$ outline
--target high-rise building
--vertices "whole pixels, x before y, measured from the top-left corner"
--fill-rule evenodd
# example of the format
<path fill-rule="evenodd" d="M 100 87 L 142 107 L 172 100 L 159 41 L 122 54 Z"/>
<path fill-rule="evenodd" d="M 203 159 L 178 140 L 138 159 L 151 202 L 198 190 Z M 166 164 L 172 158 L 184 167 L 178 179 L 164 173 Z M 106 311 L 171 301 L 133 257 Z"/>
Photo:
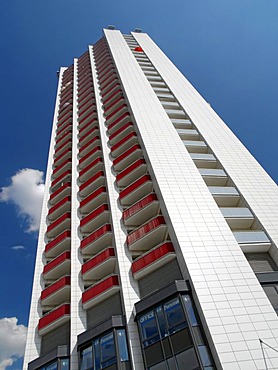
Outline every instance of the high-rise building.
<path fill-rule="evenodd" d="M 127 36 L 111 27 L 104 30 L 103 37 L 69 67 L 60 70 L 49 156 L 34 278 L 24 370 L 131 369 L 167 370 L 220 369 L 231 370 L 278 369 L 278 267 L 278 195 L 277 186 L 214 111 L 151 39 L 139 29 Z"/>

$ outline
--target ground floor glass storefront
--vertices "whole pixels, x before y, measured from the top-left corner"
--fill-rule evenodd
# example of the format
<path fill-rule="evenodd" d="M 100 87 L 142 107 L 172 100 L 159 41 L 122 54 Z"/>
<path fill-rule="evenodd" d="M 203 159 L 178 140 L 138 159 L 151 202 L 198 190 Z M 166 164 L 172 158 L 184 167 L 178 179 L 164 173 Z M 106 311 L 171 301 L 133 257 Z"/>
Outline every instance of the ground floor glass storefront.
<path fill-rule="evenodd" d="M 141 340 L 145 363 L 147 370 L 192 370 L 203 369 L 210 370 L 214 369 L 213 363 L 201 329 L 199 321 L 197 318 L 191 297 L 187 294 L 180 294 L 172 298 L 167 300 L 153 307 L 149 310 L 139 315 L 137 319 Z"/>

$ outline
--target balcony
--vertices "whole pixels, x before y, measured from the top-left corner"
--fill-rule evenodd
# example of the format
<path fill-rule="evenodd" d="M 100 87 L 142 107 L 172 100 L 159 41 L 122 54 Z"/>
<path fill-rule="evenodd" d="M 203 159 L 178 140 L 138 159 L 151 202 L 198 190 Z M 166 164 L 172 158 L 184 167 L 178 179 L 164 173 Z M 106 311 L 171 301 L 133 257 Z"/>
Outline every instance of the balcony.
<path fill-rule="evenodd" d="M 208 187 L 214 199 L 215 200 L 219 207 L 230 207 L 237 206 L 238 202 L 240 198 L 240 194 L 238 192 L 235 187 L 223 187 L 221 186 L 219 187 L 210 186 Z"/>
<path fill-rule="evenodd" d="M 110 124 L 108 126 L 108 132 L 110 136 L 112 134 L 121 128 L 124 125 L 129 122 L 130 122 L 130 114 L 127 112 L 126 112 Z"/>
<path fill-rule="evenodd" d="M 80 128 L 79 131 L 78 137 L 84 136 L 85 138 L 86 133 L 92 128 L 97 126 L 98 129 L 98 120 L 95 118 L 93 118 L 87 122 L 86 125 L 83 126 L 81 130 Z"/>
<path fill-rule="evenodd" d="M 70 321 L 70 304 L 63 304 L 44 315 L 39 321 L 38 326 L 39 335 L 42 336 L 52 331 L 67 322 Z"/>
<path fill-rule="evenodd" d="M 109 136 L 109 141 L 110 145 L 114 145 L 121 140 L 128 134 L 134 131 L 134 127 L 132 122 L 127 122 L 126 124 L 122 125 L 119 129 Z"/>
<path fill-rule="evenodd" d="M 59 137 L 57 134 L 56 139 L 55 147 L 53 148 L 56 148 L 68 139 L 71 139 L 72 137 L 72 132 L 71 128 L 63 132 L 62 133 Z"/>
<path fill-rule="evenodd" d="M 115 250 L 111 247 L 106 249 L 87 261 L 82 266 L 81 272 L 82 274 L 83 280 L 99 280 L 104 278 L 104 277 L 113 273 L 115 269 L 116 263 Z"/>
<path fill-rule="evenodd" d="M 199 138 L 199 134 L 197 130 L 193 129 L 187 129 L 181 128 L 183 129 L 176 129 L 177 132 L 182 140 L 198 140 Z"/>
<path fill-rule="evenodd" d="M 144 175 L 133 183 L 120 192 L 119 199 L 120 197 L 120 201 L 123 206 L 128 206 L 133 204 L 152 192 L 153 186 L 151 179 L 149 175 Z"/>
<path fill-rule="evenodd" d="M 99 282 L 95 284 L 83 292 L 82 297 L 82 299 L 83 309 L 87 310 L 92 307 L 102 302 L 119 291 L 120 289 L 118 277 L 117 275 L 112 275 L 110 276 L 105 278 Z"/>
<path fill-rule="evenodd" d="M 58 130 L 57 128 L 56 133 L 56 139 L 58 138 L 69 130 L 70 130 L 72 129 L 72 125 L 70 121 L 69 123 L 68 123 L 62 128 Z"/>
<path fill-rule="evenodd" d="M 61 186 L 51 194 L 49 200 L 49 204 L 53 205 L 60 201 L 63 197 L 68 196 L 71 194 L 71 183 L 69 182 L 67 182 Z"/>
<path fill-rule="evenodd" d="M 40 297 L 42 305 L 45 306 L 58 305 L 62 303 L 67 302 L 70 300 L 70 276 L 64 276 L 47 287 L 41 292 L 41 297 Z"/>
<path fill-rule="evenodd" d="M 92 93 L 94 94 L 93 82 L 89 82 L 82 91 L 78 91 L 78 101 L 80 101 L 85 97 Z"/>
<path fill-rule="evenodd" d="M 117 80 L 110 89 L 107 89 L 106 93 L 105 91 L 104 93 L 102 89 L 102 96 L 103 101 L 107 101 L 110 96 L 116 91 L 121 88 L 121 87 L 118 81 Z"/>
<path fill-rule="evenodd" d="M 94 104 L 91 104 L 91 105 L 81 112 L 78 113 L 79 117 L 78 122 L 79 120 L 79 127 L 81 127 L 81 123 L 82 123 L 91 118 L 92 118 L 92 114 L 93 115 L 97 116 L 97 113 L 96 108 Z"/>
<path fill-rule="evenodd" d="M 71 169 L 71 166 L 72 162 L 71 158 L 68 158 L 60 164 L 53 170 L 52 175 L 52 179 L 56 179 L 64 172 Z"/>
<path fill-rule="evenodd" d="M 101 157 L 98 157 L 87 166 L 79 172 L 79 181 L 84 182 L 82 181 L 87 181 L 93 174 L 94 173 L 98 172 L 103 169 L 103 161 Z"/>
<path fill-rule="evenodd" d="M 111 154 L 114 158 L 117 157 L 137 143 L 137 136 L 135 132 L 132 132 L 125 136 L 125 137 L 112 147 L 111 148 Z"/>
<path fill-rule="evenodd" d="M 173 119 L 175 118 L 171 119 L 172 124 L 173 124 L 176 129 L 188 129 L 192 127 L 192 124 L 190 120 L 188 119 Z"/>
<path fill-rule="evenodd" d="M 141 225 L 157 215 L 159 211 L 159 202 L 158 202 L 156 194 L 153 194 L 153 193 L 148 195 L 135 204 L 130 207 L 123 212 L 123 221 L 126 226 L 136 226 Z"/>
<path fill-rule="evenodd" d="M 226 184 L 227 180 L 227 176 L 224 170 L 220 169 L 207 169 L 199 168 L 199 171 L 206 184 L 209 186 L 223 186 Z"/>
<path fill-rule="evenodd" d="M 79 149 L 79 157 L 81 158 L 87 154 L 96 146 L 100 144 L 100 137 L 98 136 L 96 136 L 88 142 Z"/>
<path fill-rule="evenodd" d="M 92 94 L 88 94 L 85 99 L 81 99 L 83 100 L 78 104 L 78 114 L 80 117 L 83 113 L 84 112 L 88 110 L 91 106 L 94 107 L 96 106 L 96 103 L 94 97 L 92 97 Z"/>
<path fill-rule="evenodd" d="M 115 171 L 122 171 L 137 160 L 141 158 L 142 158 L 142 152 L 141 148 L 139 144 L 135 144 L 130 148 L 122 154 L 115 159 L 114 158 L 113 164 Z"/>
<path fill-rule="evenodd" d="M 164 220 L 163 216 L 157 216 L 157 217 L 149 221 L 145 224 L 130 233 L 127 237 L 127 245 L 130 251 L 139 251 L 148 250 L 161 243 L 164 242 L 167 234 L 167 227 Z"/>
<path fill-rule="evenodd" d="M 178 103 L 174 100 L 175 101 L 171 100 L 167 99 L 169 100 L 164 99 L 166 100 L 162 100 L 161 103 L 164 109 L 180 109 L 180 107 Z M 170 98 L 172 98 L 174 97 L 170 95 Z"/>
<path fill-rule="evenodd" d="M 87 233 L 92 232 L 102 225 L 108 222 L 109 222 L 110 217 L 110 213 L 109 209 L 108 204 L 103 204 L 83 218 L 80 222 L 80 229 L 82 233 Z"/>
<path fill-rule="evenodd" d="M 268 237 L 265 233 L 264 231 L 234 231 L 233 234 L 234 236 L 241 248 L 244 253 L 256 253 L 267 252 L 271 246 L 271 242 Z"/>
<path fill-rule="evenodd" d="M 68 116 L 70 117 L 66 117 L 68 118 L 62 122 L 57 121 L 57 127 L 56 132 L 60 134 L 62 132 L 67 128 L 69 127 L 67 126 L 72 126 L 72 116 Z"/>
<path fill-rule="evenodd" d="M 55 151 L 54 156 L 55 158 L 59 156 L 61 153 L 62 148 L 64 150 L 69 149 L 72 145 L 72 141 L 71 139 L 67 139 L 65 142 L 58 147 L 57 148 Z"/>
<path fill-rule="evenodd" d="M 122 105 L 125 103 L 125 99 L 121 96 L 119 97 L 108 105 L 107 105 L 105 109 L 105 113 L 108 117 L 111 113 L 112 115 L 115 113 L 112 113 Z"/>
<path fill-rule="evenodd" d="M 78 98 L 78 105 L 77 103 L 78 108 L 83 106 L 83 104 L 88 104 L 86 103 L 93 100 L 94 102 L 95 100 L 95 94 L 93 92 L 89 92 L 87 96 L 86 94 L 81 98 L 83 99 Z"/>
<path fill-rule="evenodd" d="M 96 136 L 99 132 L 99 128 L 100 127 L 96 126 L 94 127 L 93 127 L 83 135 L 81 136 L 80 137 L 79 142 L 79 146 L 82 146 L 86 144 Z"/>
<path fill-rule="evenodd" d="M 119 173 L 116 177 L 117 184 L 119 187 L 123 187 L 127 186 L 132 183 L 140 177 L 144 175 L 145 174 L 147 170 L 147 166 L 144 159 L 143 160 L 142 158 L 137 160 L 132 164 Z"/>
<path fill-rule="evenodd" d="M 79 118 L 78 121 L 79 122 L 78 127 L 79 133 L 81 130 L 81 129 L 85 127 L 88 122 L 92 120 L 97 119 L 97 111 L 92 108 L 91 110 L 83 115 L 82 118 Z"/>
<path fill-rule="evenodd" d="M 101 77 L 99 77 L 99 82 L 100 88 L 104 88 L 110 84 L 110 83 L 116 79 L 117 79 L 117 75 L 113 66 L 111 64 L 111 67 L 107 74 Z"/>
<path fill-rule="evenodd" d="M 107 99 L 103 100 L 102 99 L 104 109 L 109 105 L 115 101 L 117 99 L 122 96 L 123 96 L 122 90 L 119 87 L 115 92 L 110 95 Z"/>
<path fill-rule="evenodd" d="M 99 187 L 104 185 L 105 183 L 105 176 L 103 171 L 100 171 L 97 173 L 88 180 L 86 181 L 81 185 L 80 186 L 79 191 L 79 195 L 82 197 L 88 196 L 91 193 L 98 189 Z"/>
<path fill-rule="evenodd" d="M 102 186 L 88 196 L 83 200 L 80 203 L 80 212 L 84 214 L 84 213 L 88 213 L 91 210 L 96 208 L 107 201 L 107 196 L 106 187 L 104 186 Z"/>
<path fill-rule="evenodd" d="M 62 276 L 69 275 L 70 273 L 70 251 L 66 251 L 61 254 L 45 265 L 43 271 L 44 279 L 47 280 L 55 280 L 61 278 Z"/>
<path fill-rule="evenodd" d="M 71 148 L 67 149 L 56 158 L 55 159 L 53 163 L 53 164 L 54 169 L 57 165 L 58 166 L 67 159 L 71 158 Z"/>
<path fill-rule="evenodd" d="M 128 109 L 126 104 L 121 104 L 120 106 L 113 111 L 114 112 L 106 116 L 106 125 L 108 125 L 112 123 L 117 119 L 123 115 L 124 113 L 128 112 Z"/>
<path fill-rule="evenodd" d="M 57 203 L 52 207 L 49 209 L 48 214 L 48 219 L 50 220 L 54 220 L 58 217 L 59 217 L 63 214 L 68 211 L 70 211 L 71 205 L 71 196 L 66 196 Z"/>
<path fill-rule="evenodd" d="M 53 190 L 53 192 L 57 185 L 59 186 L 57 187 L 61 187 L 58 185 L 63 182 L 68 181 L 69 178 L 70 180 L 71 174 L 71 170 L 67 170 L 64 172 L 54 180 L 52 181 L 51 186 L 51 190 Z"/>
<path fill-rule="evenodd" d="M 157 246 L 146 253 L 137 258 L 132 264 L 132 269 L 133 277 L 138 280 L 158 269 L 173 260 L 176 256 L 174 248 L 171 242 L 166 242 L 158 246 Z"/>
<path fill-rule="evenodd" d="M 62 253 L 70 250 L 71 240 L 71 234 L 70 230 L 66 230 L 48 243 L 45 248 L 45 256 L 48 258 L 52 258 L 56 257 Z"/>
<path fill-rule="evenodd" d="M 190 155 L 196 166 L 196 167 L 201 168 L 215 168 L 217 165 L 217 160 L 213 154 L 203 153 L 190 153 Z"/>
<path fill-rule="evenodd" d="M 72 119 L 72 114 L 73 114 L 72 110 L 68 110 L 70 111 L 66 111 L 68 112 L 62 116 L 58 118 L 57 126 L 60 130 L 61 129 L 63 125 L 68 124 Z"/>
<path fill-rule="evenodd" d="M 84 104 L 86 105 L 78 110 L 78 115 L 81 120 L 82 118 L 83 117 L 88 115 L 88 113 L 89 113 L 95 110 L 96 110 L 96 106 L 94 102 L 90 101 L 89 104 Z"/>
<path fill-rule="evenodd" d="M 86 237 L 81 241 L 80 248 L 83 255 L 86 254 L 86 255 L 91 254 L 96 254 L 108 247 L 111 246 L 112 242 L 112 229 L 110 224 L 106 224 L 102 226 L 97 230 L 91 234 Z"/>
<path fill-rule="evenodd" d="M 105 96 L 106 92 L 108 92 L 114 88 L 118 82 L 118 78 L 115 78 L 115 77 L 111 79 L 106 85 L 102 87 L 101 92 L 102 90 L 102 95 Z"/>
<path fill-rule="evenodd" d="M 183 143 L 186 148 L 187 149 L 189 153 L 206 153 L 208 148 L 205 142 L 200 140 L 201 141 L 187 140 L 183 140 Z"/>
<path fill-rule="evenodd" d="M 254 216 L 253 215 L 248 208 L 240 207 L 223 207 L 225 208 L 220 208 L 220 210 L 225 218 L 225 219 L 229 226 L 232 230 L 240 229 L 243 230 L 251 228 L 252 225 L 254 220 Z"/>
<path fill-rule="evenodd" d="M 56 237 L 58 235 L 65 230 L 70 228 L 71 220 L 71 216 L 70 212 L 67 212 L 61 216 L 56 220 L 49 225 L 46 232 L 48 238 Z"/>
<path fill-rule="evenodd" d="M 97 146 L 79 160 L 79 166 L 78 164 L 79 169 L 83 169 L 87 166 L 93 161 L 102 155 L 102 151 L 100 146 Z"/>

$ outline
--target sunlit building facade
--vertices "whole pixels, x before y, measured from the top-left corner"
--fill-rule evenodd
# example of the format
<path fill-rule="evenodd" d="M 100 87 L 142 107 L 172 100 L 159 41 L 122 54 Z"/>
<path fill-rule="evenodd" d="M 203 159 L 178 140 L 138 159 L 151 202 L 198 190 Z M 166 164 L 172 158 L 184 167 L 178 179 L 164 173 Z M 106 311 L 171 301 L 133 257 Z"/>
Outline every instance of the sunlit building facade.
<path fill-rule="evenodd" d="M 103 37 L 68 67 L 60 70 L 46 178 L 46 185 L 39 236 L 24 366 L 24 370 L 108 370 L 123 369 L 127 370 L 278 369 L 278 322 L 277 318 L 278 302 L 278 193 L 276 185 L 220 118 L 145 32 L 138 30 L 126 36 L 111 27 L 103 31 Z"/>

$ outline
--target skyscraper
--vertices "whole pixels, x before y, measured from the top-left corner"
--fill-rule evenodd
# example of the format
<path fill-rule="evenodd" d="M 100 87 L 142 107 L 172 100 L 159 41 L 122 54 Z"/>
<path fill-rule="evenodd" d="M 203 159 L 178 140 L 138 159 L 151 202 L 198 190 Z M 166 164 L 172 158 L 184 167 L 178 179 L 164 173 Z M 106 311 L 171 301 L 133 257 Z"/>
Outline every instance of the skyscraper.
<path fill-rule="evenodd" d="M 278 289 L 278 195 L 277 186 L 214 111 L 150 38 L 138 30 L 126 36 L 116 29 L 105 29 L 103 37 L 69 67 L 60 70 L 46 179 L 46 185 L 39 237 L 24 367 L 30 370 L 147 369 L 152 370 L 235 369 L 278 369 L 278 363 Z"/>

